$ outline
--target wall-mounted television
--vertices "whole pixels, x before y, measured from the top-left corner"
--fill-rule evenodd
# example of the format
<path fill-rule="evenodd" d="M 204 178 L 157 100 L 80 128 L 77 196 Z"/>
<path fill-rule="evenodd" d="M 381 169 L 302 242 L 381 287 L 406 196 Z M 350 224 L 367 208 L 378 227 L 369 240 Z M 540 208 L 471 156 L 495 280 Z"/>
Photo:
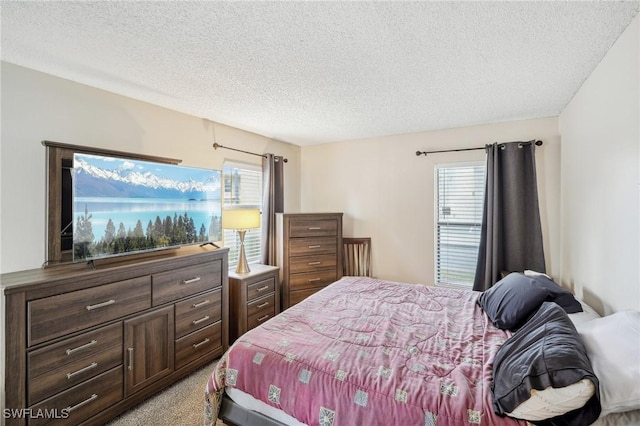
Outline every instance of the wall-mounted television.
<path fill-rule="evenodd" d="M 192 244 L 215 243 L 222 241 L 221 217 L 221 171 L 103 155 L 77 153 L 73 153 L 72 179 L 73 241 L 73 262 L 179 247 Z"/>

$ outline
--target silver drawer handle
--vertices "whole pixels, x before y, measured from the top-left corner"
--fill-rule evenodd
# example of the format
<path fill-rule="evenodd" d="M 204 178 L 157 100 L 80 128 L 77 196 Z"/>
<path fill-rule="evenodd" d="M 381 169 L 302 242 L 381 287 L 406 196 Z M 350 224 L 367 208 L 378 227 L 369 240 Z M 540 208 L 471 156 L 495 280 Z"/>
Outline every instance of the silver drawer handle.
<path fill-rule="evenodd" d="M 316 261 L 314 262 L 309 262 L 308 265 L 311 266 L 320 265 L 321 263 L 320 261 Z"/>
<path fill-rule="evenodd" d="M 192 321 L 193 325 L 196 325 L 202 322 L 206 321 L 211 317 L 207 316 L 204 316 L 203 318 L 196 320 L 194 320 Z"/>
<path fill-rule="evenodd" d="M 66 412 L 71 412 L 85 405 L 98 398 L 98 394 L 92 394 L 89 398 L 73 406 L 70 406 L 66 408 Z"/>
<path fill-rule="evenodd" d="M 320 278 L 314 278 L 307 280 L 310 282 L 314 282 L 319 281 L 322 279 Z"/>
<path fill-rule="evenodd" d="M 201 277 L 194 277 L 194 278 L 182 281 L 183 284 L 189 284 L 200 281 L 201 279 Z"/>
<path fill-rule="evenodd" d="M 268 314 L 262 317 L 257 319 L 258 322 L 261 322 L 269 318 L 269 315 Z"/>
<path fill-rule="evenodd" d="M 133 357 L 134 348 L 131 347 L 127 349 L 128 351 L 129 361 L 128 370 L 132 371 L 133 369 L 134 358 Z"/>
<path fill-rule="evenodd" d="M 94 345 L 98 343 L 97 340 L 91 340 L 91 341 L 85 344 L 75 348 L 71 349 L 66 349 L 66 353 L 68 357 L 70 355 L 73 353 L 77 352 L 77 351 L 85 349 Z"/>
<path fill-rule="evenodd" d="M 107 301 L 93 305 L 89 305 L 85 308 L 89 311 L 100 308 L 108 306 L 116 303 L 117 302 L 113 299 Z"/>
<path fill-rule="evenodd" d="M 267 284 L 266 286 L 259 288 L 255 291 L 260 292 L 261 292 L 266 290 L 270 288 L 269 287 Z"/>
<path fill-rule="evenodd" d="M 259 305 L 257 305 L 257 308 L 260 309 L 269 305 L 269 302 L 265 302 Z"/>
<path fill-rule="evenodd" d="M 85 372 L 95 368 L 98 366 L 98 363 L 93 362 L 88 366 L 74 372 L 66 374 L 68 380 L 77 375 Z"/>
<path fill-rule="evenodd" d="M 322 228 L 318 226 L 319 227 L 308 227 L 308 230 L 321 230 Z"/>
<path fill-rule="evenodd" d="M 193 344 L 193 348 L 196 349 L 201 346 L 209 342 L 210 341 L 209 338 L 205 338 L 204 340 L 196 344 Z"/>
<path fill-rule="evenodd" d="M 205 305 L 210 303 L 210 301 L 209 300 L 205 300 L 205 301 L 193 304 L 192 307 L 194 308 L 198 308 Z"/>
<path fill-rule="evenodd" d="M 316 249 L 321 247 L 321 245 L 311 245 L 307 247 L 310 249 Z"/>

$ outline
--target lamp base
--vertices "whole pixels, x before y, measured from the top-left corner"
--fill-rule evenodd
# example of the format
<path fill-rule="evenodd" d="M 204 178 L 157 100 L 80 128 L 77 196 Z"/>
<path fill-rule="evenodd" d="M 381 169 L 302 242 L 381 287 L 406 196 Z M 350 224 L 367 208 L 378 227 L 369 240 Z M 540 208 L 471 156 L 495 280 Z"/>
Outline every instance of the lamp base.
<path fill-rule="evenodd" d="M 235 272 L 238 274 L 246 274 L 250 272 L 250 270 L 245 253 L 244 240 L 246 230 L 238 230 L 239 237 L 240 241 L 239 256 L 237 267 Z"/>

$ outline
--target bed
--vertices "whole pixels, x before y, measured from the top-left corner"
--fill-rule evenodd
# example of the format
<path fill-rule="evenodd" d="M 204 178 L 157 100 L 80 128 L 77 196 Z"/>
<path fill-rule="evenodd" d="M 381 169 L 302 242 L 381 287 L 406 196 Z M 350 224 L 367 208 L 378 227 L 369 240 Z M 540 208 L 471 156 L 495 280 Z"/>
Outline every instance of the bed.
<path fill-rule="evenodd" d="M 205 424 L 213 425 L 219 416 L 238 424 L 337 425 L 383 424 L 424 425 L 526 425 L 528 421 L 512 417 L 513 406 L 522 407 L 516 394 L 530 393 L 531 389 L 507 389 L 504 406 L 496 402 L 494 384 L 510 387 L 512 383 L 500 384 L 500 377 L 513 377 L 513 361 L 517 365 L 528 355 L 515 345 L 516 337 L 524 335 L 525 345 L 531 348 L 534 331 L 524 331 L 527 325 L 537 322 L 549 327 L 555 316 L 568 336 L 567 347 L 578 347 L 585 355 L 570 353 L 582 359 L 579 368 L 571 368 L 569 381 L 582 383 L 580 407 L 570 409 L 568 422 L 547 424 L 590 424 L 601 414 L 598 378 L 592 369 L 584 348 L 577 339 L 574 326 L 557 304 L 543 299 L 513 327 L 498 327 L 490 306 L 479 301 L 484 293 L 395 282 L 364 277 L 344 277 L 239 338 L 219 361 L 206 386 Z M 547 358 L 552 350 L 544 331 L 537 345 Z M 563 367 L 553 372 L 553 377 L 568 374 Z M 512 292 L 495 296 L 512 300 Z M 503 370 L 502 376 L 494 377 L 497 370 Z"/>

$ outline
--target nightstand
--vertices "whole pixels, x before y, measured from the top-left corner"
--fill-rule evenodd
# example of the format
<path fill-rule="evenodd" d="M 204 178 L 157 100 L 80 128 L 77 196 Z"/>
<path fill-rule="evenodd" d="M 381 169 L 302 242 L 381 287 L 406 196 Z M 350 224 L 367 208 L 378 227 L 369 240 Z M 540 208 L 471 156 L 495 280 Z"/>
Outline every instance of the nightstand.
<path fill-rule="evenodd" d="M 280 300 L 279 267 L 259 264 L 250 264 L 251 271 L 246 274 L 238 274 L 233 271 L 229 270 L 229 318 L 230 322 L 229 333 L 229 344 L 233 342 L 244 333 L 271 318 L 280 312 Z"/>

